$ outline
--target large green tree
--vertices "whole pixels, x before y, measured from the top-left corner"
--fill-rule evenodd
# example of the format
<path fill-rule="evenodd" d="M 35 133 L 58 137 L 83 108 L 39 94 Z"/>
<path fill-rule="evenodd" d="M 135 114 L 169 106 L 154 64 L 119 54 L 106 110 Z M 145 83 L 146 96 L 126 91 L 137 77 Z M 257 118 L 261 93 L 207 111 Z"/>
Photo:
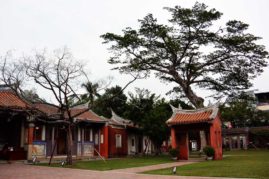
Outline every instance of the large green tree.
<path fill-rule="evenodd" d="M 161 24 L 150 14 L 139 20 L 140 26 L 137 30 L 129 27 L 123 30 L 123 35 L 111 33 L 107 33 L 101 36 L 104 40 L 104 43 L 111 43 L 111 49 L 114 55 L 109 59 L 109 63 L 116 65 L 116 69 L 123 73 L 136 72 L 144 73 L 148 75 L 152 72 L 160 79 L 176 83 L 178 87 L 194 106 L 198 108 L 203 106 L 204 99 L 196 94 L 193 89 L 196 87 L 212 90 L 219 94 L 224 93 L 228 93 L 234 90 L 245 89 L 251 86 L 251 80 L 263 71 L 263 67 L 267 66 L 268 53 L 263 45 L 256 44 L 260 38 L 248 32 L 248 24 L 235 20 L 230 20 L 222 27 L 215 26 L 214 23 L 221 18 L 222 13 L 214 9 L 210 9 L 204 4 L 197 3 L 191 8 L 183 8 L 179 6 L 172 8 L 164 8 L 172 14 L 167 24 Z"/>
<path fill-rule="evenodd" d="M 100 95 L 98 91 L 99 85 L 98 83 L 94 83 L 89 81 L 87 83 L 83 83 L 81 86 L 86 90 L 86 93 L 82 95 L 81 96 L 82 100 L 87 101 L 89 101 L 89 105 L 93 105 L 93 104 L 95 100 L 95 98 L 100 97 Z"/>
<path fill-rule="evenodd" d="M 168 127 L 165 122 L 172 114 L 171 109 L 168 103 L 163 99 L 159 99 L 159 97 L 147 90 L 143 89 L 136 88 L 135 93 L 129 93 L 130 98 L 128 102 L 128 109 L 125 114 L 126 117 L 141 127 L 141 132 L 145 135 L 149 137 L 156 147 L 158 152 L 161 146 L 163 141 L 167 139 L 169 135 Z"/>
<path fill-rule="evenodd" d="M 143 126 L 143 119 L 145 118 L 146 114 L 150 112 L 153 108 L 154 103 L 158 100 L 159 96 L 158 98 L 155 94 L 149 93 L 151 92 L 145 89 L 136 88 L 135 91 L 135 93 L 129 93 L 128 108 L 125 114 L 126 117 L 131 120 L 135 123 L 141 126 Z"/>
<path fill-rule="evenodd" d="M 171 108 L 168 104 L 172 104 L 175 106 L 181 105 L 184 109 L 188 109 L 191 107 L 179 100 L 172 100 L 168 102 L 163 99 L 160 99 L 159 97 L 147 90 L 143 89 L 136 88 L 136 93 L 129 93 L 130 98 L 128 101 L 128 108 L 125 113 L 126 118 L 130 119 L 141 127 L 142 133 L 149 137 L 156 146 L 156 152 L 158 152 L 164 140 L 166 140 L 170 136 L 169 129 L 165 122 L 172 114 Z"/>
<path fill-rule="evenodd" d="M 92 106 L 92 109 L 98 114 L 109 118 L 110 116 L 111 118 L 111 109 L 112 109 L 118 114 L 121 116 L 123 115 L 123 114 L 126 110 L 127 106 L 126 101 L 127 103 L 127 97 L 123 92 L 123 88 L 122 88 L 119 86 L 114 86 L 116 87 L 106 88 L 104 94 L 100 95 L 94 102 Z"/>

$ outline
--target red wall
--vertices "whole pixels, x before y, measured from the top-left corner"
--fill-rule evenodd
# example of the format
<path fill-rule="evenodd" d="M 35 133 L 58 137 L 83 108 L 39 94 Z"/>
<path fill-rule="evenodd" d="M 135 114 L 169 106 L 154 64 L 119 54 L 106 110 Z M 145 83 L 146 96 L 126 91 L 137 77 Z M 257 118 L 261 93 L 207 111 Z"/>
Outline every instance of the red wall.
<path fill-rule="evenodd" d="M 175 128 L 173 127 L 171 127 L 171 144 L 172 148 L 176 148 L 177 146 L 176 132 Z"/>
<path fill-rule="evenodd" d="M 123 156 L 128 154 L 128 145 L 127 130 L 125 129 L 116 128 L 112 128 L 110 125 L 108 128 L 108 143 L 109 157 Z M 118 148 L 116 148 L 116 134 L 121 134 L 122 138 L 122 147 Z"/>
<path fill-rule="evenodd" d="M 188 160 L 189 153 L 188 142 L 188 134 L 189 133 L 185 132 L 176 133 L 177 128 L 176 130 L 173 126 L 171 129 L 171 142 L 172 148 L 178 148 L 179 150 L 179 159 Z"/>
<path fill-rule="evenodd" d="M 215 150 L 215 154 L 214 159 L 217 160 L 221 160 L 222 158 L 222 145 L 221 126 L 221 122 L 218 114 L 218 116 L 210 123 L 184 125 L 180 125 L 172 126 L 171 129 L 171 142 L 172 148 L 177 148 L 177 146 L 180 150 L 180 159 L 188 159 L 188 151 L 189 153 L 188 144 L 188 131 L 195 130 L 204 130 L 208 133 L 207 140 L 208 144 L 214 148 Z"/>
<path fill-rule="evenodd" d="M 221 122 L 219 116 L 219 114 L 213 121 L 211 127 L 210 125 L 210 130 L 209 143 L 215 150 L 215 154 L 214 159 L 217 160 L 221 160 L 222 158 L 222 144 L 221 127 Z"/>
<path fill-rule="evenodd" d="M 107 126 L 105 126 L 101 129 L 100 134 L 100 139 L 102 134 L 103 136 L 103 143 L 100 142 L 100 153 L 103 157 L 108 158 L 108 149 L 109 151 L 108 146 L 108 135 L 109 127 Z"/>
<path fill-rule="evenodd" d="M 188 138 L 188 134 L 187 132 L 183 132 L 178 136 L 176 136 L 180 139 L 178 139 L 178 143 L 180 154 L 179 159 L 186 160 L 188 160 L 189 156 L 189 147 L 188 140 L 189 142 Z"/>

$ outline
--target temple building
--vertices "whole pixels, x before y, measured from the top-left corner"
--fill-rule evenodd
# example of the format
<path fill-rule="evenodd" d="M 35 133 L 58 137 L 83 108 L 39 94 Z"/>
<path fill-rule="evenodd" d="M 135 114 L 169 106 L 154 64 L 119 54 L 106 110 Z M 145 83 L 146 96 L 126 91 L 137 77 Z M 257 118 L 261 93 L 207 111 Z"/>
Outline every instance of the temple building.
<path fill-rule="evenodd" d="M 71 115 L 77 117 L 74 117 L 74 125 L 72 128 L 72 137 L 73 141 L 72 152 L 74 156 L 78 158 L 89 157 L 93 157 L 99 155 L 107 157 L 107 153 L 104 149 L 105 143 L 105 138 L 104 138 L 106 127 L 106 123 L 107 121 L 90 110 L 86 107 L 82 106 L 79 106 L 74 108 L 70 109 Z M 33 138 L 33 149 L 36 150 L 32 152 L 39 157 L 49 157 L 53 153 L 54 156 L 65 156 L 67 151 L 66 134 L 66 130 L 65 125 L 62 124 L 62 120 L 58 122 L 59 118 L 57 115 L 58 111 L 57 107 L 40 103 L 42 104 L 33 104 L 34 107 L 42 112 L 43 112 L 44 116 L 38 116 L 35 121 L 34 131 Z"/>
<path fill-rule="evenodd" d="M 1 88 L 0 95 L 0 158 L 4 159 L 15 160 L 26 159 L 27 155 L 27 151 L 31 150 L 33 141 L 31 137 L 33 134 L 33 130 L 28 130 L 33 127 L 32 123 L 33 119 L 32 115 L 38 114 L 38 111 L 32 109 L 32 107 L 27 102 L 22 100 L 15 94 L 6 88 Z"/>
<path fill-rule="evenodd" d="M 67 148 L 66 139 L 66 128 L 63 124 L 64 121 L 59 120 L 59 115 L 58 108 L 54 106 L 46 104 L 31 104 L 23 100 L 17 95 L 9 89 L 0 89 L 0 158 L 11 160 L 15 160 L 26 159 L 31 160 L 33 156 L 37 156 L 40 159 L 44 159 L 48 158 L 52 155 L 59 157 L 65 157 Z M 92 157 L 100 155 L 104 157 L 108 157 L 107 143 L 107 121 L 90 110 L 86 108 L 76 107 L 78 108 L 72 108 L 70 111 L 74 117 L 74 126 L 72 126 L 72 136 L 73 142 L 72 151 L 74 158 Z"/>
<path fill-rule="evenodd" d="M 269 140 L 268 136 L 269 130 L 269 126 L 245 127 L 238 128 L 234 128 L 231 124 L 228 124 L 226 129 L 223 129 L 223 145 L 224 149 L 229 150 L 237 150 L 253 148 L 269 148 Z M 254 106 L 255 106 L 257 110 L 265 112 L 269 112 L 269 92 L 254 93 L 254 91 L 252 91 L 249 95 L 255 97 L 256 101 L 256 104 L 250 104 Z"/>
<path fill-rule="evenodd" d="M 153 153 L 154 151 L 154 146 L 151 140 L 146 136 L 142 134 L 139 126 L 134 124 L 133 122 L 127 119 L 123 119 L 123 118 L 119 116 L 112 110 L 112 116 L 108 121 L 108 131 L 109 145 L 108 143 L 109 157 L 111 157 L 129 155 L 134 155 L 142 153 L 147 154 Z"/>
<path fill-rule="evenodd" d="M 255 93 L 255 96 L 257 100 L 256 109 L 258 110 L 265 111 L 269 112 L 269 92 L 264 92 L 262 93 Z"/>
<path fill-rule="evenodd" d="M 65 113 L 62 118 L 60 116 L 59 107 L 50 104 L 42 103 L 29 103 L 21 98 L 11 90 L 7 88 L 0 88 L 0 159 L 13 160 L 31 160 L 34 156 L 41 160 L 45 160 L 51 157 L 60 158 L 65 158 L 67 153 L 67 127 L 68 117 Z M 139 154 L 144 153 L 148 154 L 154 152 L 154 146 L 149 138 L 141 134 L 139 127 L 129 120 L 120 117 L 112 111 L 112 117 L 108 119 L 98 115 L 84 105 L 80 105 L 69 109 L 73 121 L 71 126 L 72 136 L 72 156 L 77 159 L 101 157 L 105 158 Z"/>
<path fill-rule="evenodd" d="M 269 148 L 269 140 L 268 136 L 269 130 L 269 126 L 262 126 L 258 127 L 247 127 L 237 128 L 223 129 L 223 148 L 226 150 L 240 150 L 244 149 L 245 150 L 251 148 L 256 148 L 254 149 L 261 148 Z"/>
<path fill-rule="evenodd" d="M 215 149 L 215 154 L 214 159 L 218 160 L 222 159 L 222 146 L 221 127 L 221 123 L 219 111 L 218 104 L 199 109 L 189 110 L 184 110 L 180 108 L 176 108 L 172 106 L 173 113 L 171 117 L 167 120 L 167 124 L 171 129 L 171 140 L 172 148 L 179 148 L 180 153 L 178 158 L 187 160 L 189 157 L 189 152 L 191 147 L 196 147 L 192 143 L 192 141 L 197 141 L 196 144 L 198 149 L 202 149 L 204 146 L 202 145 L 209 145 Z"/>

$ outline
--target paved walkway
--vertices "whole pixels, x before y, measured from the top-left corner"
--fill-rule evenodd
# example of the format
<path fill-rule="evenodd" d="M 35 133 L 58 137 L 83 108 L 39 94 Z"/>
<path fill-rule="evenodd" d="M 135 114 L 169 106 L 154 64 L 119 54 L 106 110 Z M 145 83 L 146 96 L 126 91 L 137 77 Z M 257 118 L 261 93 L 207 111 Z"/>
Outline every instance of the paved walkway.
<path fill-rule="evenodd" d="M 113 172 L 117 172 L 130 173 L 139 173 L 147 171 L 161 169 L 168 168 L 172 167 L 171 168 L 175 166 L 180 166 L 193 163 L 198 162 L 194 160 L 192 161 L 182 161 L 182 160 L 178 162 L 168 163 L 160 164 L 148 166 L 138 167 L 122 169 L 113 170 Z"/>
<path fill-rule="evenodd" d="M 100 171 L 96 171 L 76 169 L 58 168 L 48 167 L 34 166 L 22 164 L 18 164 L 0 164 L 0 179 L 172 179 L 176 178 L 179 179 L 208 179 L 208 177 L 195 177 L 175 176 L 151 175 L 132 173 L 136 171 L 130 168 L 128 173 L 127 170 L 122 170 Z M 158 166 L 164 167 L 171 166 L 171 164 L 163 164 Z M 155 166 L 148 166 L 144 168 L 151 169 L 156 169 Z M 209 177 L 211 179 L 220 179 L 222 178 L 217 178 Z M 137 169 L 137 171 L 145 171 L 141 169 Z M 176 162 L 180 165 L 182 162 Z"/>

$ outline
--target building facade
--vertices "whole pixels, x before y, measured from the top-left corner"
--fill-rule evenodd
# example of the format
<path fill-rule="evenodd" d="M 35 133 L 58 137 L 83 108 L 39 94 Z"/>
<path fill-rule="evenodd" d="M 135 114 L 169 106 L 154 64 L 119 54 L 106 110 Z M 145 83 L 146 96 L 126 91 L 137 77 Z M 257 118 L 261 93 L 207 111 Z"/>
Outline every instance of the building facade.
<path fill-rule="evenodd" d="M 0 89 L 0 159 L 15 160 L 27 159 L 31 161 L 34 156 L 40 159 L 48 159 L 52 157 L 57 158 L 65 158 L 67 153 L 67 125 L 63 124 L 67 121 L 67 114 L 63 115 L 65 120 L 61 120 L 60 115 L 59 108 L 53 105 L 42 103 L 31 104 L 25 101 L 12 91 L 8 89 Z M 107 157 L 117 157 L 129 155 L 134 155 L 140 153 L 150 153 L 154 151 L 153 145 L 149 138 L 139 133 L 139 127 L 135 126 L 130 120 L 123 119 L 113 112 L 111 118 L 107 119 L 98 115 L 86 107 L 82 105 L 70 109 L 69 111 L 72 117 L 73 115 L 71 128 L 72 134 L 72 153 L 73 157 L 79 159 L 84 158 Z"/>
<path fill-rule="evenodd" d="M 227 150 L 240 150 L 244 149 L 245 150 L 251 148 L 269 148 L 269 126 L 263 126 L 259 127 L 249 127 L 237 128 L 223 129 L 223 148 Z"/>
<path fill-rule="evenodd" d="M 200 144 L 199 148 L 203 149 L 202 143 L 205 143 L 205 145 L 209 145 L 214 148 L 215 152 L 214 159 L 217 160 L 222 160 L 222 145 L 221 128 L 221 124 L 219 111 L 218 104 L 204 108 L 191 110 L 185 110 L 178 108 L 172 107 L 173 115 L 167 121 L 168 126 L 171 128 L 171 140 L 172 148 L 179 148 L 180 153 L 178 158 L 187 160 L 189 157 L 190 146 Z M 191 142 L 195 139 L 195 132 L 196 134 L 196 143 Z M 190 139 L 190 134 L 192 134 L 192 139 Z"/>
<path fill-rule="evenodd" d="M 141 133 L 140 127 L 136 125 L 131 121 L 127 119 L 124 119 L 116 114 L 113 110 L 112 112 L 112 116 L 109 120 L 108 118 L 108 122 L 109 146 L 108 144 L 109 152 L 109 156 L 112 157 L 116 156 L 135 155 L 142 153 L 145 154 L 150 154 L 154 152 L 154 146 L 151 140 L 146 136 Z"/>

